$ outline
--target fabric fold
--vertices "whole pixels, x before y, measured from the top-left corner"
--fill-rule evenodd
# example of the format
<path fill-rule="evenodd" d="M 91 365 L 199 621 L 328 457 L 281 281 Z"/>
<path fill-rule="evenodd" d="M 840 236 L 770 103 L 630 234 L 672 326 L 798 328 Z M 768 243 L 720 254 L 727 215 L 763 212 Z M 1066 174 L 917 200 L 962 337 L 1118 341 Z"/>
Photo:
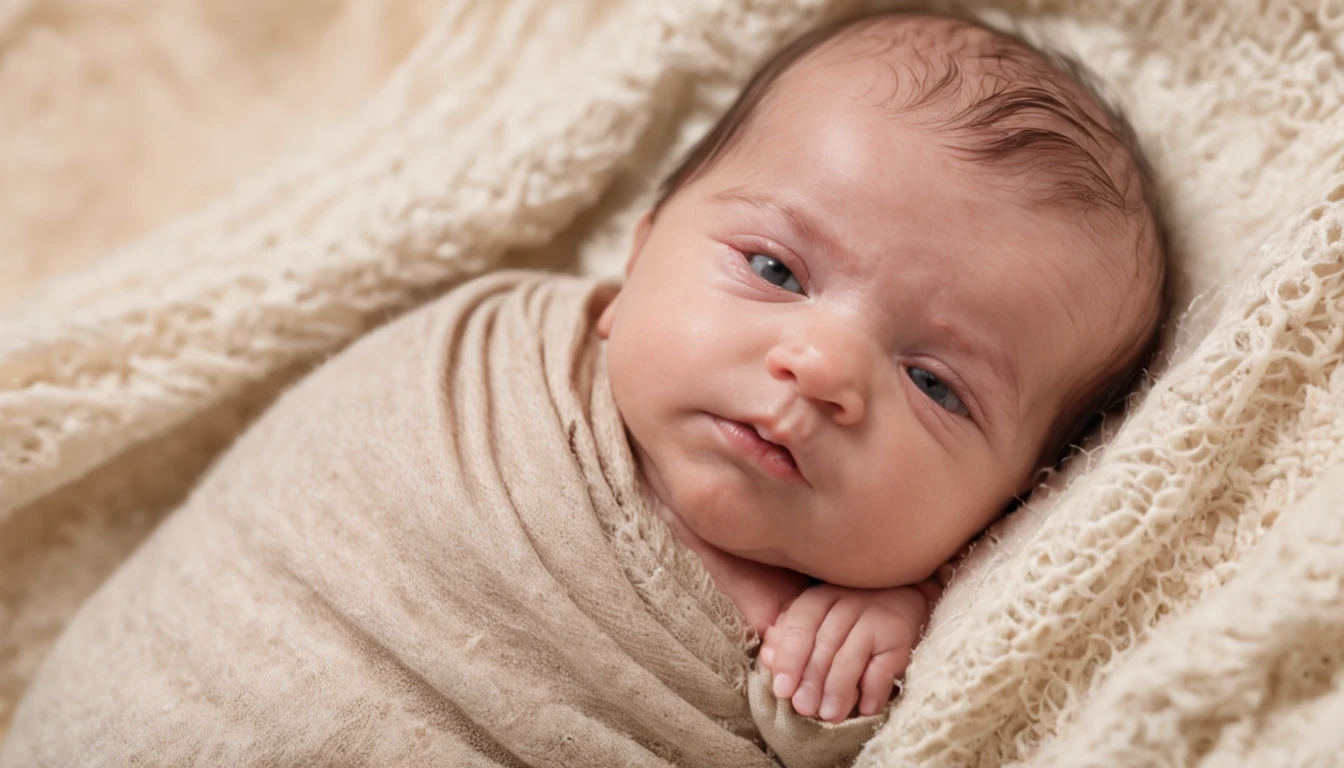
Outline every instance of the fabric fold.
<path fill-rule="evenodd" d="M 746 630 L 730 604 L 648 508 L 602 370 L 601 345 L 590 324 L 610 290 L 592 281 L 505 272 L 478 280 L 375 332 L 294 387 L 235 445 L 189 499 L 76 615 L 22 702 L 0 765 L 273 765 L 355 760 L 361 764 L 774 766 L 759 736 L 760 698 L 748 703 Z M 824 766 L 854 755 L 873 725 L 838 754 L 821 738 L 801 748 L 793 729 L 782 755 L 789 766 Z M 771 711 L 766 739 L 800 718 Z"/>

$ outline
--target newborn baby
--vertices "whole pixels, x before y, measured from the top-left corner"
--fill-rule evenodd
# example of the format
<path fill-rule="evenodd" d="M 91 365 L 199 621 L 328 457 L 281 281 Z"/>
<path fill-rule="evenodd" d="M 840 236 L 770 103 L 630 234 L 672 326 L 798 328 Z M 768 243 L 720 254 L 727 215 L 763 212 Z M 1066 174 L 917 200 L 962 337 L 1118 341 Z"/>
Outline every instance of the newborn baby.
<path fill-rule="evenodd" d="M 733 107 L 671 176 L 659 201 L 639 222 L 623 288 L 596 325 L 608 345 L 610 383 L 646 483 L 665 518 L 763 638 L 759 659 L 774 672 L 773 691 L 804 715 L 835 721 L 882 709 L 939 591 L 929 577 L 1032 486 L 1039 470 L 1054 464 L 1090 418 L 1113 404 L 1148 358 L 1163 313 L 1164 247 L 1141 156 L 1128 128 L 1057 62 L 1009 37 L 949 18 L 886 12 L 815 32 L 782 52 L 761 70 Z"/>
<path fill-rule="evenodd" d="M 1164 272 L 1160 231 L 1130 134 L 1066 73 L 1020 42 L 955 19 L 887 13 L 811 34 L 776 57 L 684 163 L 636 230 L 627 281 L 618 294 L 594 281 L 511 271 L 483 276 L 368 334 L 295 384 L 230 447 L 187 498 L 71 618 L 17 707 L 0 765 L 611 765 L 815 767 L 845 764 L 870 736 L 881 711 L 940 590 L 929 578 L 1018 497 L 1140 368 L 1161 318 Z M 763 636 L 757 667 L 747 653 L 748 628 Z"/>

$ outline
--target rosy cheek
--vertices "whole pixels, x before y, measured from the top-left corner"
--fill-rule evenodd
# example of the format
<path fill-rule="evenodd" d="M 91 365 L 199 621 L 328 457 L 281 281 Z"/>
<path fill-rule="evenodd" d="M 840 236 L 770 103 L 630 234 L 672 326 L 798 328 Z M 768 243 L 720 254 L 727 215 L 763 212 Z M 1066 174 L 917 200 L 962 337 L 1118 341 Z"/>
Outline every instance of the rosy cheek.
<path fill-rule="evenodd" d="M 924 408 L 918 402 L 910 403 L 903 387 L 897 386 L 889 393 L 891 397 L 873 426 L 873 433 L 880 439 L 862 449 L 870 458 L 867 467 L 869 493 L 874 505 L 879 507 L 897 505 L 901 517 L 919 513 L 919 509 L 950 492 L 947 469 L 954 458 L 935 432 L 946 428 L 936 422 L 937 415 L 919 412 Z"/>

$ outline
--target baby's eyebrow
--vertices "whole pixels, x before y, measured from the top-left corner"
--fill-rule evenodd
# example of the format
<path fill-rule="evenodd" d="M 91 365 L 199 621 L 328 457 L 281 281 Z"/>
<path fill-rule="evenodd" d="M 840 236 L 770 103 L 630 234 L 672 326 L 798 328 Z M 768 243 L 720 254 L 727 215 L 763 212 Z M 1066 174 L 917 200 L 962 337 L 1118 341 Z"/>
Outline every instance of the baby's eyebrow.
<path fill-rule="evenodd" d="M 837 241 L 827 229 L 824 223 L 803 211 L 788 205 L 768 195 L 739 187 L 718 192 L 710 197 L 711 202 L 734 203 L 750 205 L 766 213 L 780 217 L 802 238 L 815 248 L 831 251 Z"/>

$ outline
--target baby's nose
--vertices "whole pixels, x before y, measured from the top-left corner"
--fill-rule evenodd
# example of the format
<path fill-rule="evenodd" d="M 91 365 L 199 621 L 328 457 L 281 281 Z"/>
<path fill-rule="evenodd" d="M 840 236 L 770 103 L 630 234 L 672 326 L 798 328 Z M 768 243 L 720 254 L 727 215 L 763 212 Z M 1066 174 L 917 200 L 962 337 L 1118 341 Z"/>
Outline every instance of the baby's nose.
<path fill-rule="evenodd" d="M 824 406 L 836 422 L 843 426 L 855 425 L 863 418 L 868 398 L 868 371 L 870 367 L 871 343 L 861 334 L 833 323 L 815 324 L 805 332 L 791 337 L 775 345 L 766 355 L 767 368 L 774 378 L 794 383 L 800 394 Z"/>

